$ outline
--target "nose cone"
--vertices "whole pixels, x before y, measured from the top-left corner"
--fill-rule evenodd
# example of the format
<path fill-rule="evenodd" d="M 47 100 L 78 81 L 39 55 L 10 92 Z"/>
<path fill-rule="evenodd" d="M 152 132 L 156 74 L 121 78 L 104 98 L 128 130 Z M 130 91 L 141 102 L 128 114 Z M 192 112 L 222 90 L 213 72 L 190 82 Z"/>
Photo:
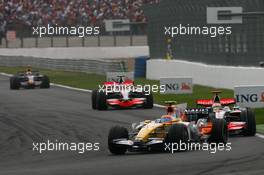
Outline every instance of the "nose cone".
<path fill-rule="evenodd" d="M 143 127 L 139 132 L 136 137 L 136 140 L 144 141 L 144 142 L 148 141 L 148 139 L 151 135 L 152 132 L 157 128 L 162 126 L 162 124 L 160 123 L 156 123 L 152 122 L 148 124 Z"/>
<path fill-rule="evenodd" d="M 121 93 L 123 97 L 122 99 L 125 100 L 129 100 L 129 91 L 125 91 L 121 92 Z"/>
<path fill-rule="evenodd" d="M 34 77 L 32 76 L 28 76 L 28 84 L 34 84 Z"/>

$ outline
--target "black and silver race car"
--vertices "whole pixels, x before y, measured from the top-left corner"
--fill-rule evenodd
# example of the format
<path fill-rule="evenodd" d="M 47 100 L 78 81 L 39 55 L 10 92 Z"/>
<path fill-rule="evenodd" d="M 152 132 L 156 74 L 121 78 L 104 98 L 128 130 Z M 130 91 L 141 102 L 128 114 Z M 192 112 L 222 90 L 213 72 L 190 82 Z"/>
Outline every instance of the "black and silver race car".
<path fill-rule="evenodd" d="M 50 81 L 47 75 L 42 75 L 37 71 L 27 71 L 25 72 L 19 72 L 11 77 L 10 78 L 10 89 L 16 90 L 14 89 L 24 88 L 29 89 L 37 87 L 42 88 L 49 88 L 50 86 Z"/>

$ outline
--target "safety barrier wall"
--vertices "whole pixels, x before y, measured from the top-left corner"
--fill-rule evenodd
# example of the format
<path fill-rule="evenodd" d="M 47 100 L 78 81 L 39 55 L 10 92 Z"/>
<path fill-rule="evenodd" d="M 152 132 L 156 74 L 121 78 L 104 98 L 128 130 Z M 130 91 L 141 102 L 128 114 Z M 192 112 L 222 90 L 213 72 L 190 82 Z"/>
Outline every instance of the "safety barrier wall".
<path fill-rule="evenodd" d="M 147 61 L 147 78 L 157 80 L 161 78 L 172 77 L 192 77 L 195 84 L 204 85 L 219 88 L 223 88 L 232 89 L 236 86 L 241 85 L 264 85 L 264 81 L 263 77 L 264 73 L 264 68 L 256 67 L 240 67 L 226 66 L 206 65 L 206 64 L 190 62 L 178 60 L 171 60 L 153 59 Z"/>
<path fill-rule="evenodd" d="M 105 75 L 108 72 L 125 71 L 129 71 L 129 67 L 128 66 L 131 59 L 93 59 L 95 60 L 89 59 L 65 59 L 43 58 L 29 57 L 17 56 L 0 56 L 0 66 L 9 66 L 7 67 L 24 66 L 30 65 L 33 67 L 48 69 L 65 70 L 70 71 L 74 71 L 99 74 Z"/>
<path fill-rule="evenodd" d="M 105 74 L 108 72 L 129 71 L 133 71 L 133 66 L 134 58 L 141 56 L 148 56 L 148 47 L 106 47 L 96 48 L 50 48 L 40 49 L 36 48 L 28 49 L 0 49 L 0 66 L 25 66 L 30 65 L 34 67 L 52 69 L 57 69 L 71 71 L 77 71 L 91 73 L 101 74 Z"/>
<path fill-rule="evenodd" d="M 129 47 L 131 46 L 127 47 L 91 47 L 87 48 L 83 47 L 61 48 L 29 48 L 7 49 L 0 49 L 0 55 L 7 56 L 21 56 L 30 57 L 45 58 L 66 59 L 91 59 L 112 58 L 127 58 L 143 56 L 149 56 L 149 48 L 146 46 L 135 46 Z"/>

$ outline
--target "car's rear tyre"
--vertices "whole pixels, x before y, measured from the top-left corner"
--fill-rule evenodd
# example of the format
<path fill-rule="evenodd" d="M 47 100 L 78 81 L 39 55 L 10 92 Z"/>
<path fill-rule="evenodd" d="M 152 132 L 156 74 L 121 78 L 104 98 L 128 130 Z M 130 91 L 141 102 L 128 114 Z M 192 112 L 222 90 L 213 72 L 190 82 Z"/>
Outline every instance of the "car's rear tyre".
<path fill-rule="evenodd" d="M 222 119 L 214 119 L 213 121 L 212 119 L 212 124 L 213 124 L 212 128 L 212 132 L 210 137 L 209 140 L 210 143 L 222 143 L 226 144 L 228 140 L 228 131 L 227 124 L 226 120 Z"/>
<path fill-rule="evenodd" d="M 106 102 L 107 97 L 105 93 L 104 92 L 100 92 L 98 91 L 97 95 L 96 104 L 96 108 L 99 110 L 107 110 L 108 106 L 107 105 L 107 100 Z"/>
<path fill-rule="evenodd" d="M 177 147 L 177 151 L 185 151 L 187 150 L 187 146 L 186 144 L 188 141 L 188 137 L 189 139 L 187 127 L 183 124 L 175 124 L 171 126 L 165 139 L 165 142 L 168 146 L 169 144 L 171 145 L 177 143 L 178 149 Z M 171 151 L 169 150 L 164 150 L 167 151 Z M 185 147 L 182 146 L 186 145 L 185 146 Z"/>
<path fill-rule="evenodd" d="M 92 93 L 92 109 L 96 109 L 97 107 L 97 96 L 98 90 L 93 90 Z"/>
<path fill-rule="evenodd" d="M 109 151 L 113 154 L 118 154 L 116 155 L 124 154 L 127 150 L 127 146 L 123 145 L 118 145 L 114 143 L 113 144 L 113 140 L 118 139 L 128 139 L 128 130 L 126 128 L 119 126 L 115 126 L 111 128 L 109 132 L 108 139 L 108 145 Z"/>
<path fill-rule="evenodd" d="M 253 110 L 249 108 L 245 108 L 247 109 L 241 112 L 241 120 L 245 122 L 246 122 L 246 127 L 243 131 L 242 134 L 246 136 L 254 136 L 256 133 L 256 125 L 255 114 Z"/>
<path fill-rule="evenodd" d="M 10 80 L 10 89 L 15 90 L 16 90 L 20 88 L 20 82 L 18 78 L 16 77 L 11 77 Z"/>
<path fill-rule="evenodd" d="M 151 92 L 149 95 L 145 95 L 146 101 L 144 104 L 144 108 L 149 109 L 153 108 L 153 95 Z"/>
<path fill-rule="evenodd" d="M 42 82 L 41 83 L 40 88 L 50 88 L 50 81 L 48 77 L 44 75 L 42 78 Z"/>

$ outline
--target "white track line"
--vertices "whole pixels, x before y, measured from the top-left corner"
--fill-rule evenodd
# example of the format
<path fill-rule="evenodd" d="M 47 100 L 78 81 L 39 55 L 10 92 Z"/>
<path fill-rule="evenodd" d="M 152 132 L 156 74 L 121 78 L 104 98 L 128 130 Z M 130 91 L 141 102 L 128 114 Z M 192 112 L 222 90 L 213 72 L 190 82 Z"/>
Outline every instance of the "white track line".
<path fill-rule="evenodd" d="M 0 75 L 5 76 L 11 77 L 13 75 L 1 72 Z"/>
<path fill-rule="evenodd" d="M 93 90 L 85 89 L 77 88 L 69 86 L 59 84 L 53 83 L 50 84 L 53 86 L 63 88 L 72 90 L 86 92 L 91 93 L 92 91 Z M 12 76 L 11 74 L 3 73 L 0 72 L 0 75 L 7 76 L 9 77 Z M 260 138 L 264 139 L 264 135 L 257 133 L 256 136 Z M 160 108 L 164 108 L 165 106 L 157 104 L 154 104 L 154 106 Z"/>
<path fill-rule="evenodd" d="M 156 104 L 153 105 L 156 107 L 161 108 L 165 108 L 167 106 Z"/>
<path fill-rule="evenodd" d="M 264 139 L 264 135 L 258 133 L 257 132 L 255 136 L 259 137 L 260 138 Z"/>
<path fill-rule="evenodd" d="M 86 92 L 91 93 L 92 91 L 93 90 L 85 89 L 77 88 L 69 86 L 59 84 L 53 83 L 50 84 L 53 86 L 63 88 L 72 90 Z"/>

